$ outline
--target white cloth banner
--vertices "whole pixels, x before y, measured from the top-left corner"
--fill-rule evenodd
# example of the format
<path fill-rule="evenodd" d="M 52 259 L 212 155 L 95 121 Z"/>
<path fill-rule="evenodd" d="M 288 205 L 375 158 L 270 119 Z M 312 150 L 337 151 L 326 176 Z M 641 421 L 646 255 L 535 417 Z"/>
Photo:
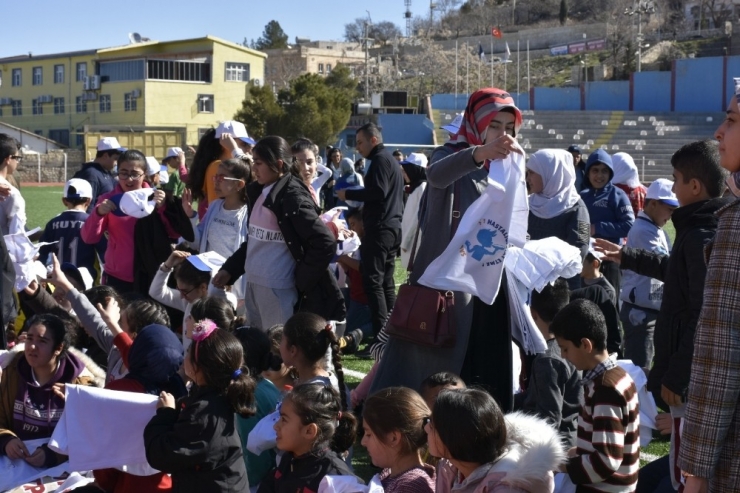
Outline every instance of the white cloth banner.
<path fill-rule="evenodd" d="M 420 284 L 437 289 L 459 291 L 476 296 L 489 305 L 493 303 L 500 287 L 507 247 L 511 245 L 521 247 L 526 243 L 528 212 L 524 165 L 524 150 L 521 154 L 513 153 L 503 160 L 497 160 L 490 163 L 488 185 L 481 196 L 471 204 L 462 217 L 456 233 L 443 253 L 430 264 L 419 280 Z"/>
<path fill-rule="evenodd" d="M 640 433 L 640 447 L 647 447 L 652 439 L 653 430 L 657 430 L 656 421 L 658 410 L 653 395 L 647 389 L 647 377 L 644 370 L 640 367 L 636 365 L 630 360 L 616 360 L 617 364 L 628 373 L 634 382 L 638 393 L 639 411 L 640 425 L 639 429 Z"/>
<path fill-rule="evenodd" d="M 328 475 L 323 478 L 319 486 L 317 493 L 383 493 L 384 489 L 377 474 L 375 474 L 368 485 L 361 484 L 355 476 L 336 476 Z"/>
<path fill-rule="evenodd" d="M 26 234 L 32 234 L 32 230 L 26 233 L 9 234 L 4 236 L 9 255 L 14 265 L 16 276 L 15 287 L 16 291 L 23 291 L 31 282 L 37 278 L 36 270 L 34 264 L 34 260 L 38 255 L 39 249 L 43 246 L 52 244 L 57 242 L 33 244 Z"/>
<path fill-rule="evenodd" d="M 159 472 L 150 467 L 146 459 L 143 435 L 144 428 L 156 413 L 157 396 L 140 393 L 117 391 L 85 386 L 67 384 L 65 408 L 48 444 L 52 450 L 69 456 L 69 464 L 73 471 L 114 468 L 139 476 L 147 476 Z"/>
<path fill-rule="evenodd" d="M 532 318 L 530 310 L 531 291 L 512 273 L 506 269 L 509 292 L 509 308 L 512 320 L 512 336 L 521 346 L 527 354 L 532 355 L 545 352 L 547 348 L 546 341 Z M 514 378 L 518 381 L 518 373 L 514 373 Z"/>
<path fill-rule="evenodd" d="M 505 262 L 507 274 L 511 273 L 530 290 L 542 291 L 546 285 L 551 284 L 560 277 L 570 278 L 580 273 L 582 269 L 582 262 L 579 249 L 554 236 L 542 239 L 528 241 L 523 248 L 510 247 Z"/>
<path fill-rule="evenodd" d="M 66 472 L 70 472 L 70 464 L 66 462 L 52 468 L 47 469 L 34 467 L 30 465 L 24 460 L 20 459 L 14 460 L 9 459 L 6 455 L 0 456 L 0 491 L 7 491 L 45 476 L 56 477 L 60 476 Z M 49 439 L 37 439 L 23 442 L 32 454 L 38 447 L 49 442 Z"/>

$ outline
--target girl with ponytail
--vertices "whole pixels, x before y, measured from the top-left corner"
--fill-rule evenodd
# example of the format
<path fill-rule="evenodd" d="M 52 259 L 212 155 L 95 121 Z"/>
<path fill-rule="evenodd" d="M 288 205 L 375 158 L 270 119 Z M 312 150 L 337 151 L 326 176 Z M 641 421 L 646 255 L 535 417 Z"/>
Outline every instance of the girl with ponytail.
<path fill-rule="evenodd" d="M 241 451 L 241 442 L 236 428 L 235 413 L 245 417 L 253 415 L 255 382 L 244 363 L 243 350 L 238 339 L 209 319 L 201 319 L 195 323 L 192 333 L 192 343 L 185 354 L 184 371 L 193 384 L 189 395 L 176 403 L 175 398 L 165 391 L 160 394 L 157 412 L 144 429 L 144 437 L 147 460 L 153 468 L 171 475 L 173 491 L 186 492 L 231 491 L 247 491 L 249 487 L 247 474 Z"/>

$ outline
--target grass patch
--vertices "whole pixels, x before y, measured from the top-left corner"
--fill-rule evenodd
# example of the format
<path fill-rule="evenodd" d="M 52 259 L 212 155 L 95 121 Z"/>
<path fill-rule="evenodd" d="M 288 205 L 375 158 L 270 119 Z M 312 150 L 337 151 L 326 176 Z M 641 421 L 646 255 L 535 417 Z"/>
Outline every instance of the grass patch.
<path fill-rule="evenodd" d="M 63 187 L 57 186 L 42 187 L 30 186 L 22 186 L 21 193 L 26 203 L 27 225 L 29 229 L 40 227 L 43 229 L 49 220 L 66 209 L 61 200 L 63 191 Z"/>

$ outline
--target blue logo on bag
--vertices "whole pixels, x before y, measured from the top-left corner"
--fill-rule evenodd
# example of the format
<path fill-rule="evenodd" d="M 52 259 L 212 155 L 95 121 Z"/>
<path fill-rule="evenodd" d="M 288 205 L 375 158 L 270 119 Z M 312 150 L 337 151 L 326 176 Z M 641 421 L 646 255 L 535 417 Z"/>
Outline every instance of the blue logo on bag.
<path fill-rule="evenodd" d="M 508 234 L 504 228 L 494 221 L 489 219 L 481 219 L 478 223 L 483 227 L 478 230 L 476 237 L 478 244 L 472 244 L 468 239 L 461 250 L 461 254 L 465 255 L 469 254 L 474 260 L 479 261 L 486 259 L 482 265 L 482 267 L 496 265 L 502 262 L 505 254 L 508 238 Z M 497 241 L 503 237 L 503 244 Z M 494 258 L 487 258 L 490 256 Z"/>

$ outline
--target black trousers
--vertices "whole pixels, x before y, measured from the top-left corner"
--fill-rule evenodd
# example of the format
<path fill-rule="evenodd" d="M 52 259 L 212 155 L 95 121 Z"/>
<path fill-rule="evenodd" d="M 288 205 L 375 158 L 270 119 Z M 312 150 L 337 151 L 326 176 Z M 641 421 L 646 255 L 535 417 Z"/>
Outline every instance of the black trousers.
<path fill-rule="evenodd" d="M 502 287 L 493 304 L 489 306 L 477 298 L 473 298 L 473 317 L 466 355 L 460 375 L 468 387 L 477 386 L 482 388 L 492 395 L 504 413 L 513 411 L 514 404 L 513 385 L 513 369 L 512 340 L 510 326 L 508 304 L 504 286 L 506 282 L 505 276 L 502 280 Z"/>
<path fill-rule="evenodd" d="M 395 261 L 400 247 L 401 235 L 400 229 L 383 229 L 372 231 L 367 231 L 360 248 L 361 260 L 361 270 L 363 285 L 372 317 L 372 328 L 375 336 L 380 332 L 396 300 L 394 275 Z"/>
<path fill-rule="evenodd" d="M 119 295 L 137 294 L 137 291 L 134 283 L 125 281 L 106 273 L 105 276 L 104 284 L 113 288 L 117 291 Z M 139 294 L 147 295 L 147 293 L 138 293 Z"/>

